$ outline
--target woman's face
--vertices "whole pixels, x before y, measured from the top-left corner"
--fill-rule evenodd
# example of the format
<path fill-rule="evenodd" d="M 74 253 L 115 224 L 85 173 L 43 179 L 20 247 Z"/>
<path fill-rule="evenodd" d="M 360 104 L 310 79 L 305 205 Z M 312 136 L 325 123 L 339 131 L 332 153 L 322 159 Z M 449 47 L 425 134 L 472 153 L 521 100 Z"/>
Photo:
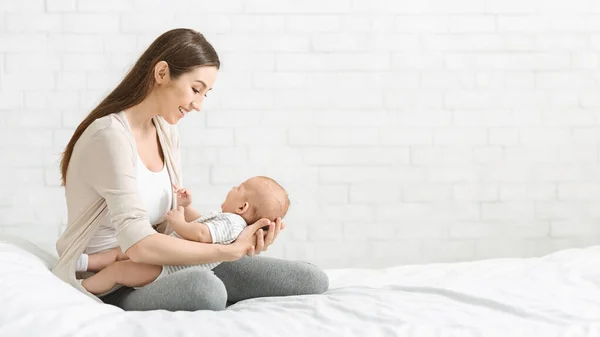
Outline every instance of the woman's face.
<path fill-rule="evenodd" d="M 168 69 L 162 79 L 162 83 L 158 82 L 159 84 L 157 92 L 160 109 L 159 113 L 169 124 L 175 124 L 192 110 L 200 111 L 205 97 L 207 96 L 207 92 L 211 90 L 216 79 L 218 69 L 213 66 L 201 66 L 181 75 L 180 77 L 174 80 L 168 76 Z"/>

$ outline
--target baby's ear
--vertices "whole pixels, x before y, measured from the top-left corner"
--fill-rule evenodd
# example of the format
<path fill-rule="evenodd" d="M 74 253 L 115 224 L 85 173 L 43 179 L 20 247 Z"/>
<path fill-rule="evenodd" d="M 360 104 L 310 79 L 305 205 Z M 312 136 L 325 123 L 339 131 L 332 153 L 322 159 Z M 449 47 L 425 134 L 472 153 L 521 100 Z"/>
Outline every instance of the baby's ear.
<path fill-rule="evenodd" d="M 236 213 L 241 215 L 247 212 L 249 208 L 249 204 L 248 202 L 244 202 L 244 204 L 236 209 Z"/>

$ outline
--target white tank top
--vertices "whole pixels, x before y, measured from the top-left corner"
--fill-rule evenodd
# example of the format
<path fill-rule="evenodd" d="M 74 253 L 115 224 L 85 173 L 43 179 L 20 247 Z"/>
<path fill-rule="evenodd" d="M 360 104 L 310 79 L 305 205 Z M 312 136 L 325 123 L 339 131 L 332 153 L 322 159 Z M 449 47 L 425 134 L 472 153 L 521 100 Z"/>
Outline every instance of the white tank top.
<path fill-rule="evenodd" d="M 167 168 L 166 169 L 166 162 L 160 172 L 152 172 L 146 167 L 138 154 L 136 163 L 138 191 L 148 214 L 150 223 L 152 225 L 160 224 L 167 212 L 171 209 L 172 199 L 172 187 Z M 110 221 L 109 216 L 102 219 L 98 219 L 102 222 L 97 231 L 91 239 L 84 252 L 88 255 L 118 246 L 118 242 L 116 238 L 116 232 Z"/>
<path fill-rule="evenodd" d="M 137 180 L 138 190 L 142 200 L 146 208 L 151 225 L 156 225 L 162 222 L 167 212 L 171 209 L 172 197 L 172 188 L 170 179 L 165 162 L 161 171 L 157 172 L 150 171 L 144 164 L 138 154 L 137 167 Z"/>

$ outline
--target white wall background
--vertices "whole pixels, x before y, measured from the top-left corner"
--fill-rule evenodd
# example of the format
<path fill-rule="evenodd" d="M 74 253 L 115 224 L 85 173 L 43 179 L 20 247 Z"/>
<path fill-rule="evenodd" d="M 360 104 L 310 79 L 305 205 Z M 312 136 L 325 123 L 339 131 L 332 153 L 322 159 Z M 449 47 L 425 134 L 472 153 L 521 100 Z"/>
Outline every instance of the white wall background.
<path fill-rule="evenodd" d="M 154 37 L 171 28 L 188 27 L 202 31 L 220 54 L 223 68 L 202 113 L 185 118 L 180 125 L 184 143 L 184 175 L 198 208 L 206 210 L 219 206 L 229 187 L 252 175 L 267 174 L 280 181 L 289 192 L 292 203 L 286 229 L 267 255 L 307 260 L 325 267 L 380 267 L 398 264 L 469 260 L 494 257 L 536 256 L 564 248 L 600 243 L 600 94 L 600 0 L 547 1 L 535 0 L 337 0 L 329 1 L 255 0 L 251 1 L 33 0 L 1 0 L 0 9 L 0 233 L 21 235 L 51 250 L 65 220 L 65 203 L 57 166 L 58 157 L 78 123 L 113 88 Z"/>

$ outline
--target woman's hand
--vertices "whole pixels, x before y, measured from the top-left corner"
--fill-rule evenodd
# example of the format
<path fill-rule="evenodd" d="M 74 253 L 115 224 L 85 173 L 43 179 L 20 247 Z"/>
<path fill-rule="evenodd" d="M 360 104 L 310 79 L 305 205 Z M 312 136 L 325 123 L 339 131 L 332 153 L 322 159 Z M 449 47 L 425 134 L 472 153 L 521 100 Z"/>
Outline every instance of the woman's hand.
<path fill-rule="evenodd" d="M 269 226 L 270 222 L 268 219 L 261 219 L 251 225 L 249 225 L 241 232 L 233 243 L 224 246 L 227 252 L 232 255 L 227 259 L 230 261 L 234 261 L 239 259 L 246 254 L 250 255 L 254 255 L 257 243 L 256 236 L 258 232 L 263 232 L 260 228 L 265 226 Z"/>
<path fill-rule="evenodd" d="M 269 228 L 265 233 L 263 229 L 256 232 L 255 237 L 256 241 L 255 250 L 251 255 L 249 251 L 247 255 L 251 256 L 255 254 L 259 254 L 263 251 L 267 251 L 269 246 L 274 242 L 280 231 L 284 229 L 285 225 L 279 217 L 274 222 L 270 222 Z"/>
<path fill-rule="evenodd" d="M 232 244 L 226 246 L 232 255 L 230 260 L 236 260 L 245 255 L 252 256 L 266 250 L 274 241 L 280 230 L 285 227 L 285 226 L 279 217 L 275 222 L 263 218 L 252 224 L 247 226 L 240 234 Z M 261 228 L 266 226 L 270 229 L 266 232 Z"/>

